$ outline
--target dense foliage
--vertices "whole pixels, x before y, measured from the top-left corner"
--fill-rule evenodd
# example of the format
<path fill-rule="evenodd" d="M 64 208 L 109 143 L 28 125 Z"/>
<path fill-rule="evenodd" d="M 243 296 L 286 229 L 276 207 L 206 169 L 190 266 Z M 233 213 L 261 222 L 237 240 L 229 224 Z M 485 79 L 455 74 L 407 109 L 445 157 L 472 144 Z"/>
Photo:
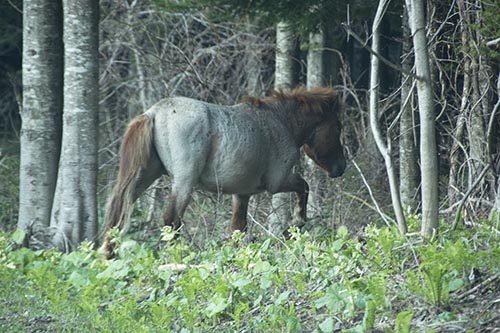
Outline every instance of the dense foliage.
<path fill-rule="evenodd" d="M 467 229 L 444 236 L 440 242 L 425 245 L 415 239 L 402 240 L 395 229 L 368 226 L 363 239 L 353 240 L 345 228 L 340 228 L 333 237 L 318 239 L 294 232 L 291 240 L 285 242 L 274 239 L 246 244 L 240 234 L 217 244 L 211 241 L 203 250 L 195 250 L 182 241 L 172 239 L 173 234 L 164 229 L 162 250 L 155 252 L 131 240 L 121 242 L 117 257 L 109 261 L 101 259 L 86 243 L 77 251 L 67 254 L 51 251 L 13 250 L 14 240 L 5 235 L 0 236 L 0 295 L 3 306 L 0 310 L 0 326 L 8 331 L 107 332 L 324 332 L 365 332 L 369 330 L 389 332 L 488 332 L 500 324 L 498 299 L 500 271 L 498 231 L 486 221 L 471 234 Z M 417 227 L 414 219 L 411 224 Z"/>
<path fill-rule="evenodd" d="M 223 16 L 226 20 L 235 16 L 243 16 L 247 15 L 253 19 L 257 18 L 266 24 L 275 24 L 281 21 L 286 21 L 291 22 L 300 27 L 305 31 L 309 31 L 314 30 L 320 27 L 324 28 L 326 25 L 346 21 L 349 16 L 358 17 L 363 16 L 368 18 L 368 14 L 373 12 L 376 7 L 376 3 L 372 2 L 368 3 L 360 0 L 353 0 L 348 2 L 336 0 L 331 1 L 317 0 L 293 1 L 286 0 L 278 1 L 253 0 L 207 0 L 189 1 L 155 0 L 156 4 L 165 8 L 177 10 L 181 9 L 188 10 L 196 10 L 216 7 L 222 10 Z"/>

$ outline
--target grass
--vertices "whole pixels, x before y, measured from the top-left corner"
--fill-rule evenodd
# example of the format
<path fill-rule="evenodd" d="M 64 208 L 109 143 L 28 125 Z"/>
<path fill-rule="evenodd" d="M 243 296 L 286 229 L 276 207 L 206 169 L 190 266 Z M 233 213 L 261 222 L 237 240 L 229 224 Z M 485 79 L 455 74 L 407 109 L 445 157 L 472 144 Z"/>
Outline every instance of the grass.
<path fill-rule="evenodd" d="M 340 228 L 335 235 L 318 239 L 306 233 L 293 232 L 292 240 L 282 241 L 271 239 L 247 244 L 240 233 L 223 242 L 208 242 L 203 249 L 194 249 L 181 239 L 173 240 L 169 231 L 163 230 L 163 244 L 160 250 L 155 251 L 132 240 L 120 240 L 117 258 L 108 261 L 99 257 L 88 244 L 69 254 L 48 251 L 14 250 L 16 244 L 8 234 L 0 235 L 0 303 L 0 329 L 5 332 L 43 331 L 48 332 L 166 332 L 461 332 L 490 332 L 500 323 L 499 310 L 500 250 L 497 239 L 492 238 L 491 227 L 486 221 L 483 226 L 472 231 L 464 230 L 443 236 L 439 242 L 425 245 L 415 239 L 401 240 L 393 228 L 369 226 L 360 240 L 352 240 L 346 228 Z"/>

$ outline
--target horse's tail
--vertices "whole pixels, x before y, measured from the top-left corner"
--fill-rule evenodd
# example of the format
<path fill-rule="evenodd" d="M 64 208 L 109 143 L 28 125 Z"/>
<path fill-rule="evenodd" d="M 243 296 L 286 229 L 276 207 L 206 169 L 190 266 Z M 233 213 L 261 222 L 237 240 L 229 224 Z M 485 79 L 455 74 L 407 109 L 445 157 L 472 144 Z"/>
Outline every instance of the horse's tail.
<path fill-rule="evenodd" d="M 146 166 L 153 148 L 153 119 L 146 114 L 142 114 L 131 121 L 125 133 L 120 150 L 120 154 L 119 171 L 117 181 L 112 193 L 106 212 L 106 224 L 104 240 L 100 251 L 109 256 L 113 249 L 108 234 L 110 229 L 117 227 L 124 231 L 128 228 L 130 215 L 132 204 L 135 199 L 134 194 L 137 179 L 142 171 Z"/>

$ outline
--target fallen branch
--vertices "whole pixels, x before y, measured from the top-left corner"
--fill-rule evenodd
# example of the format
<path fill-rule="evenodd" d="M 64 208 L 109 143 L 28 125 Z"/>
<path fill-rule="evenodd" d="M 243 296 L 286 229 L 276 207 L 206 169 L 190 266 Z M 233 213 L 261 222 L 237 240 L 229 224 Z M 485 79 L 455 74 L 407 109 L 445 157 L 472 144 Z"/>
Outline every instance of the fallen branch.
<path fill-rule="evenodd" d="M 497 280 L 500 280 L 500 274 L 498 274 L 490 277 L 477 285 L 469 290 L 468 290 L 457 296 L 458 299 L 462 299 L 470 295 L 483 288 L 489 284 L 492 283 Z"/>
<path fill-rule="evenodd" d="M 486 46 L 491 47 L 495 47 L 500 44 L 500 37 L 498 38 L 497 38 L 486 43 Z"/>

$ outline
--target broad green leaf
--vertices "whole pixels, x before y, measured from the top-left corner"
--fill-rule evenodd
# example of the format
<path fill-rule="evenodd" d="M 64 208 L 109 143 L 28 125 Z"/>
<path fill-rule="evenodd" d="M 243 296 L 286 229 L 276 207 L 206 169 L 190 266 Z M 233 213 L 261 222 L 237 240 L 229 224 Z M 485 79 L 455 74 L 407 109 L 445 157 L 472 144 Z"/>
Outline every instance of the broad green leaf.
<path fill-rule="evenodd" d="M 346 227 L 342 225 L 337 230 L 337 238 L 342 239 L 346 239 L 348 236 L 349 232 L 347 228 L 348 227 Z"/>
<path fill-rule="evenodd" d="M 265 252 L 266 251 L 267 251 L 271 242 L 271 238 L 269 238 L 265 240 L 261 246 L 261 251 Z"/>
<path fill-rule="evenodd" d="M 130 269 L 129 268 L 124 260 L 116 260 L 111 262 L 109 266 L 102 272 L 96 275 L 98 276 L 95 276 L 99 279 L 111 278 L 114 279 L 120 279 L 124 278 L 128 274 Z"/>
<path fill-rule="evenodd" d="M 463 279 L 459 278 L 456 278 L 452 280 L 448 283 L 448 286 L 449 292 L 453 292 L 458 290 L 462 287 L 464 283 Z"/>
<path fill-rule="evenodd" d="M 260 288 L 265 290 L 271 287 L 272 285 L 272 276 L 269 274 L 265 274 L 267 275 L 262 275 L 260 281 Z"/>
<path fill-rule="evenodd" d="M 77 271 L 73 271 L 75 272 L 72 272 L 68 279 L 68 282 L 72 284 L 74 286 L 78 288 L 80 288 L 89 284 L 89 279 L 83 276 L 79 273 Z"/>
<path fill-rule="evenodd" d="M 12 235 L 12 239 L 16 244 L 20 245 L 23 243 L 26 236 L 26 235 L 25 231 L 21 229 L 17 229 Z"/>
<path fill-rule="evenodd" d="M 243 288 L 244 287 L 249 284 L 251 284 L 252 281 L 244 277 L 242 277 L 231 283 L 233 286 L 239 289 Z"/>
<path fill-rule="evenodd" d="M 334 331 L 334 321 L 332 318 L 328 318 L 323 321 L 323 322 L 319 324 L 319 329 L 324 333 L 329 333 Z"/>
<path fill-rule="evenodd" d="M 284 303 L 288 300 L 290 293 L 290 291 L 284 291 L 277 297 L 274 303 L 276 304 L 274 305 L 280 305 Z"/>
<path fill-rule="evenodd" d="M 259 274 L 264 272 L 268 272 L 272 268 L 271 264 L 267 261 L 265 261 L 259 260 L 259 261 L 255 263 L 255 265 L 253 269 L 253 273 L 255 274 Z"/>
<path fill-rule="evenodd" d="M 211 301 L 206 308 L 205 311 L 208 317 L 212 317 L 217 314 L 220 313 L 226 309 L 229 304 L 226 298 L 220 297 L 222 296 L 216 295 Z"/>
<path fill-rule="evenodd" d="M 341 250 L 341 249 L 345 243 L 344 239 L 337 239 L 332 243 L 331 248 L 333 251 L 337 251 Z"/>

